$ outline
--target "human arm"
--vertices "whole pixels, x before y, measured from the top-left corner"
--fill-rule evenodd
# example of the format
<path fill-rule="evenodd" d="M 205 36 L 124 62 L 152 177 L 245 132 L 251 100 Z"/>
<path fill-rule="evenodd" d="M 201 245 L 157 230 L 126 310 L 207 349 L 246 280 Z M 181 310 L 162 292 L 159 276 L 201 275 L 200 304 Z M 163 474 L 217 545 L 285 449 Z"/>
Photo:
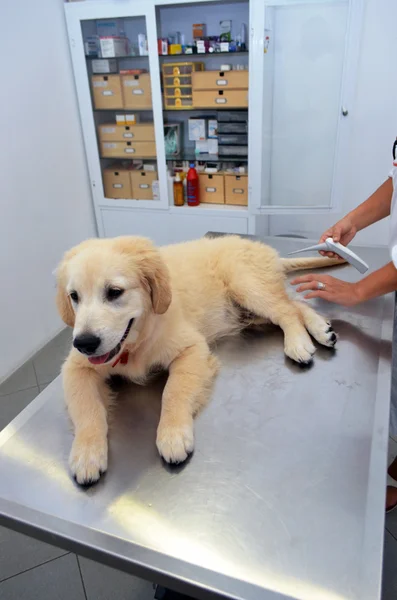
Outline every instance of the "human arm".
<path fill-rule="evenodd" d="M 354 283 L 345 282 L 328 275 L 306 274 L 291 281 L 291 285 L 298 285 L 297 292 L 310 292 L 305 295 L 305 299 L 316 298 L 322 298 L 328 301 L 345 306 L 352 306 L 368 300 L 391 292 L 397 290 L 397 270 L 392 261 L 383 267 L 372 273 L 358 282 Z M 319 290 L 317 286 L 319 282 L 325 284 L 325 289 Z"/>
<path fill-rule="evenodd" d="M 386 181 L 365 201 L 330 228 L 324 232 L 320 239 L 320 243 L 325 241 L 328 237 L 332 237 L 334 241 L 339 242 L 345 246 L 349 244 L 355 236 L 357 232 L 382 219 L 390 215 L 391 205 L 391 201 L 393 193 L 393 182 L 391 177 L 388 177 Z M 331 257 L 337 256 L 331 252 L 321 252 L 321 254 Z"/>

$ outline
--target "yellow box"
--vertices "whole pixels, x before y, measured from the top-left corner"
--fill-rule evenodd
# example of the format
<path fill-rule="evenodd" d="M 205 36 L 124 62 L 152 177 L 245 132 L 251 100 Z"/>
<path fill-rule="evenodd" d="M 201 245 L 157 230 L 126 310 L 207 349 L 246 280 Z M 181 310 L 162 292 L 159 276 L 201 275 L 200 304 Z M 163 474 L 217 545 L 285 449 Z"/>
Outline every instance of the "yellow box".
<path fill-rule="evenodd" d="M 140 142 L 118 141 L 111 142 L 101 142 L 101 156 L 105 158 L 141 158 L 156 158 L 156 147 L 155 142 L 146 141 Z"/>
<path fill-rule="evenodd" d="M 182 54 L 182 45 L 180 44 L 170 44 L 169 49 L 169 54 L 172 55 L 177 55 Z"/>
<path fill-rule="evenodd" d="M 225 204 L 232 205 L 244 206 L 248 206 L 248 175 L 225 174 Z"/>
<path fill-rule="evenodd" d="M 143 200 L 153 200 L 153 192 L 152 187 L 153 181 L 157 180 L 157 171 L 130 170 L 130 174 L 131 188 L 134 199 Z"/>
<path fill-rule="evenodd" d="M 96 75 L 92 77 L 92 88 L 94 105 L 96 109 L 116 109 L 123 108 L 123 99 L 120 75 Z"/>
<path fill-rule="evenodd" d="M 224 174 L 215 174 L 199 173 L 199 193 L 200 203 L 225 204 L 224 185 Z"/>
<path fill-rule="evenodd" d="M 202 71 L 204 68 L 204 63 L 200 62 L 179 62 L 175 63 L 164 63 L 162 67 L 162 71 L 164 76 L 172 76 L 189 75 L 196 71 Z"/>
<path fill-rule="evenodd" d="M 150 76 L 149 74 L 141 74 L 139 75 L 125 75 L 121 76 L 123 94 L 124 106 L 125 109 L 152 109 L 152 101 Z"/>
<path fill-rule="evenodd" d="M 194 89 L 199 90 L 228 89 L 248 89 L 248 70 L 243 71 L 210 71 L 196 72 L 192 74 L 192 80 Z"/>
<path fill-rule="evenodd" d="M 215 107 L 220 108 L 248 108 L 248 90 L 232 90 L 228 89 L 222 90 L 197 90 L 193 89 L 193 104 L 194 108 L 211 108 Z"/>
<path fill-rule="evenodd" d="M 108 168 L 103 170 L 103 181 L 105 196 L 106 198 L 115 199 L 129 199 L 133 198 L 131 189 L 130 172 L 128 169 L 120 167 L 121 168 Z"/>
<path fill-rule="evenodd" d="M 98 127 L 99 138 L 100 142 L 125 141 L 155 141 L 154 124 L 150 123 L 139 123 L 141 124 L 129 125 L 103 124 Z"/>

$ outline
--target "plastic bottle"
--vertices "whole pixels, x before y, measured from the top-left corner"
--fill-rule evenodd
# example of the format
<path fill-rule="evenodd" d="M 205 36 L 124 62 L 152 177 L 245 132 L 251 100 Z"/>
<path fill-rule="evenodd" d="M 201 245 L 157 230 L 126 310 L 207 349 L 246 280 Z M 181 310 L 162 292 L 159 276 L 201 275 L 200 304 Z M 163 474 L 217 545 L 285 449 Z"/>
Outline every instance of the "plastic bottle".
<path fill-rule="evenodd" d="M 174 190 L 174 205 L 177 206 L 183 206 L 184 204 L 184 198 L 183 185 L 179 172 L 177 172 L 175 177 L 173 186 Z"/>
<path fill-rule="evenodd" d="M 189 206 L 197 206 L 200 204 L 199 193 L 199 179 L 194 163 L 190 163 L 190 168 L 187 174 L 187 200 Z"/>

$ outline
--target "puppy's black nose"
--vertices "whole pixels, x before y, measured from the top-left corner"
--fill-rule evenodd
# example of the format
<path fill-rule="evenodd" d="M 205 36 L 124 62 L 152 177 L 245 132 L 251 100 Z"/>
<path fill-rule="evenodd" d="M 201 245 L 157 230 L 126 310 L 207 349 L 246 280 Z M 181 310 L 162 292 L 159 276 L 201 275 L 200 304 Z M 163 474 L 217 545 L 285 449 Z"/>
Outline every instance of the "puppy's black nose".
<path fill-rule="evenodd" d="M 88 355 L 94 354 L 101 342 L 100 338 L 92 334 L 88 333 L 84 333 L 77 336 L 73 341 L 74 347 L 82 353 Z"/>

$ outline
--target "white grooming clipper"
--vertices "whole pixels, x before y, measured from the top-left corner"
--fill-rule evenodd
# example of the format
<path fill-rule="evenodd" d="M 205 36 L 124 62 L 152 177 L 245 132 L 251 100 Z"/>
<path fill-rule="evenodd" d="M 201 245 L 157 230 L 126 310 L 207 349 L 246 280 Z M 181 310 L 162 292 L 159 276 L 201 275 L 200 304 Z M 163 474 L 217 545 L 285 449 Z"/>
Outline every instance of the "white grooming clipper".
<path fill-rule="evenodd" d="M 355 268 L 362 274 L 366 273 L 369 267 L 359 256 L 338 242 L 334 242 L 333 238 L 327 238 L 324 243 L 318 244 L 311 246 L 289 253 L 291 255 L 309 251 L 326 251 L 335 253 L 345 260 Z"/>

